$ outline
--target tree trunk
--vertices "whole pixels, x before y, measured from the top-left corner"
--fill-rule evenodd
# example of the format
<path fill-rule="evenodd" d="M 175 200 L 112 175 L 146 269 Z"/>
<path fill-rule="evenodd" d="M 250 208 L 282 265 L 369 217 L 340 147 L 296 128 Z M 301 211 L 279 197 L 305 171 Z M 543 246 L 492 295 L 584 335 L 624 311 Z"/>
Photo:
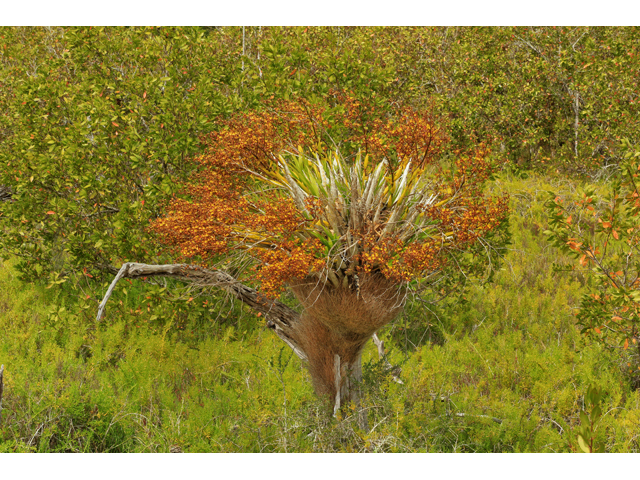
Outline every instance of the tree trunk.
<path fill-rule="evenodd" d="M 352 401 L 357 400 L 358 396 L 355 388 L 362 380 L 361 354 L 365 344 L 372 337 L 364 335 L 344 335 L 331 330 L 316 318 L 303 314 L 297 327 L 297 339 L 307 357 L 308 367 L 316 393 L 321 397 L 325 397 L 333 404 L 345 405 Z"/>
<path fill-rule="evenodd" d="M 120 278 L 142 278 L 156 276 L 172 277 L 199 286 L 217 286 L 229 292 L 242 302 L 264 315 L 268 326 L 303 360 L 308 361 L 308 368 L 317 394 L 328 399 L 336 414 L 339 408 L 353 401 L 358 408 L 361 427 L 366 430 L 366 416 L 360 407 L 362 374 L 361 357 L 364 346 L 380 327 L 390 322 L 402 310 L 404 299 L 402 292 L 396 285 L 380 275 L 362 275 L 356 289 L 346 286 L 338 288 L 319 283 L 314 279 L 307 279 L 291 286 L 305 312 L 301 315 L 277 300 L 268 299 L 255 290 L 242 284 L 226 273 L 186 264 L 152 265 L 136 263 L 125 263 L 118 272 L 99 306 L 97 320 L 101 319 L 106 303 Z"/>
<path fill-rule="evenodd" d="M 362 275 L 357 288 L 345 287 L 337 288 L 327 285 L 319 285 L 315 279 L 309 279 L 292 286 L 292 290 L 305 310 L 295 327 L 297 341 L 307 356 L 309 370 L 317 394 L 333 400 L 334 407 L 347 404 L 352 401 L 358 406 L 360 402 L 359 386 L 362 381 L 361 357 L 364 346 L 377 330 L 392 320 L 402 310 L 404 298 L 397 286 L 380 275 Z"/>

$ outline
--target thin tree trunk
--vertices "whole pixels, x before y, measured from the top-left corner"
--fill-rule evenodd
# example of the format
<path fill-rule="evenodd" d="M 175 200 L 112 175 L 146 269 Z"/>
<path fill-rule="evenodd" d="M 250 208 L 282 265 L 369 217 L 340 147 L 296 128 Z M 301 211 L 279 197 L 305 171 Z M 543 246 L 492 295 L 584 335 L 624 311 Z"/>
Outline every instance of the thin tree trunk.
<path fill-rule="evenodd" d="M 341 394 L 345 399 L 354 402 L 358 418 L 358 426 L 364 431 L 368 431 L 368 422 L 366 410 L 363 408 L 362 399 L 362 365 L 361 361 L 362 355 L 362 350 L 361 350 L 355 360 L 345 368 L 345 378 Z"/>
<path fill-rule="evenodd" d="M 244 73 L 244 65 L 245 47 L 245 26 L 243 26 L 242 29 L 242 70 Z"/>
<path fill-rule="evenodd" d="M 3 387 L 3 381 L 4 365 L 1 365 L 0 368 L 0 427 L 2 423 L 2 407 Z"/>
<path fill-rule="evenodd" d="M 356 407 L 358 418 L 358 425 L 364 431 L 368 431 L 368 424 L 367 415 L 362 405 L 362 393 L 361 389 L 362 379 L 361 352 L 351 364 L 341 364 L 340 355 L 334 354 L 334 378 L 335 398 L 333 412 L 333 416 L 335 417 L 341 406 L 353 401 Z"/>
<path fill-rule="evenodd" d="M 574 114 L 574 155 L 577 159 L 578 155 L 578 145 L 579 123 L 579 116 L 580 110 L 579 99 L 579 95 L 578 91 L 572 92 L 574 95 L 574 102 L 573 106 Z"/>

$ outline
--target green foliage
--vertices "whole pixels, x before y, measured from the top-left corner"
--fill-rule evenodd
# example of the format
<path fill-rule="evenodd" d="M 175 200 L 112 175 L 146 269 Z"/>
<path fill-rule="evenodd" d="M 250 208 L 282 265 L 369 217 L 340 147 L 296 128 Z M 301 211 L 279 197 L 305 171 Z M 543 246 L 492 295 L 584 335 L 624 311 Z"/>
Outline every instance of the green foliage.
<path fill-rule="evenodd" d="M 501 176 L 492 183 L 493 193 L 511 193 L 513 243 L 492 285 L 470 284 L 463 303 L 439 303 L 431 315 L 419 302 L 409 308 L 407 316 L 381 331 L 390 364 L 401 367 L 402 385 L 395 382 L 371 343 L 363 353 L 363 401 L 371 431 L 360 430 L 356 405 L 346 405 L 339 418 L 331 421 L 325 405 L 315 398 L 304 365 L 267 329 L 251 327 L 256 323 L 239 309 L 216 307 L 227 321 L 211 322 L 206 309 L 201 318 L 184 312 L 173 317 L 172 308 L 195 304 L 188 292 L 167 307 L 154 300 L 165 295 L 164 286 L 125 284 L 115 292 L 106 320 L 95 326 L 92 312 L 79 309 L 70 292 L 21 284 L 8 261 L 0 272 L 0 331 L 0 362 L 6 365 L 3 423 L 0 429 L 0 451 L 260 452 L 512 452 L 567 452 L 579 449 L 577 437 L 584 425 L 580 412 L 592 415 L 594 403 L 582 396 L 593 383 L 607 393 L 599 402 L 602 414 L 593 425 L 593 444 L 609 452 L 637 452 L 640 392 L 631 390 L 618 366 L 618 357 L 597 343 L 580 347 L 580 336 L 572 312 L 593 283 L 579 271 L 555 272 L 554 263 L 565 268 L 573 259 L 550 248 L 542 232 L 549 228 L 543 206 L 549 189 L 565 197 L 576 196 L 576 185 L 563 179 L 532 176 L 526 179 Z M 438 342 L 429 341 L 427 321 L 437 328 Z M 149 290 L 158 292 L 147 312 Z"/>
<path fill-rule="evenodd" d="M 107 266 L 130 260 L 144 261 L 158 255 L 157 246 L 151 243 L 145 230 L 148 220 L 158 215 L 162 204 L 175 190 L 174 184 L 189 172 L 188 160 L 197 152 L 198 135 L 209 130 L 213 117 L 231 111 L 233 103 L 227 92 L 229 80 L 220 66 L 230 61 L 199 29 L 76 28 L 58 29 L 3 28 L 1 41 L 2 59 L 1 129 L 4 137 L 0 151 L 0 184 L 11 186 L 14 192 L 13 201 L 3 204 L 2 252 L 20 257 L 19 268 L 25 279 L 46 278 L 60 280 L 72 272 L 82 271 L 85 276 L 98 276 Z"/>
<path fill-rule="evenodd" d="M 617 161 L 621 156 L 615 139 L 625 137 L 637 143 L 638 37 L 634 28 L 377 28 L 354 27 L 286 28 L 239 27 L 213 28 L 4 28 L 0 32 L 0 186 L 12 188 L 14 201 L 0 203 L 0 244 L 3 253 L 17 256 L 24 278 L 76 283 L 78 275 L 99 278 L 124 261 L 159 261 L 162 253 L 145 230 L 149 219 L 155 218 L 193 166 L 191 158 L 199 153 L 199 135 L 217 129 L 216 117 L 259 105 L 266 99 L 285 99 L 295 96 L 329 102 L 334 92 L 347 90 L 367 103 L 429 105 L 445 122 L 458 149 L 483 141 L 522 167 L 552 165 L 585 171 Z"/>
<path fill-rule="evenodd" d="M 551 229 L 545 232 L 550 240 L 556 247 L 575 258 L 577 264 L 574 268 L 592 279 L 594 284 L 590 291 L 583 296 L 577 316 L 581 331 L 589 341 L 600 343 L 621 352 L 633 384 L 637 386 L 638 352 L 628 353 L 629 347 L 638 346 L 639 310 L 638 276 L 640 272 L 640 264 L 638 258 L 638 215 L 640 211 L 639 193 L 637 187 L 640 152 L 627 142 L 625 160 L 617 177 L 608 185 L 606 194 L 598 194 L 593 187 L 585 186 L 579 199 L 573 201 L 551 193 L 547 205 Z"/>
<path fill-rule="evenodd" d="M 452 27 L 416 31 L 422 52 L 416 65 L 422 85 L 415 89 L 415 101 L 433 98 L 437 106 L 450 117 L 450 133 L 462 146 L 481 140 L 493 143 L 514 163 L 521 166 L 565 168 L 586 172 L 618 161 L 621 157 L 617 144 L 619 138 L 628 137 L 638 142 L 638 108 L 636 88 L 638 81 L 638 36 L 635 28 L 580 27 L 576 28 L 556 27 Z"/>
<path fill-rule="evenodd" d="M 229 38 L 240 42 L 244 31 L 245 44 L 244 67 L 244 83 L 252 88 L 253 98 L 250 92 L 246 92 L 247 98 L 257 102 L 263 96 L 273 96 L 287 99 L 296 95 L 311 99 L 323 99 L 335 91 L 351 91 L 360 99 L 382 103 L 385 98 L 396 96 L 402 91 L 398 79 L 398 68 L 406 68 L 402 61 L 410 58 L 401 52 L 409 40 L 405 34 L 410 30 L 401 28 L 361 27 L 304 27 L 282 28 L 248 27 L 244 30 L 238 27 L 228 30 Z"/>
<path fill-rule="evenodd" d="M 580 413 L 581 426 L 578 430 L 577 441 L 580 448 L 584 453 L 600 453 L 604 452 L 604 444 L 597 445 L 595 434 L 596 426 L 602 415 L 601 403 L 604 395 L 601 389 L 594 385 L 590 385 L 584 399 L 585 407 Z"/>
<path fill-rule="evenodd" d="M 0 190 L 13 192 L 11 201 L 0 201 L 0 252 L 8 261 L 0 270 L 0 362 L 6 365 L 0 452 L 313 451 L 571 451 L 581 437 L 588 450 L 638 452 L 638 379 L 637 287 L 635 177 L 637 173 L 639 56 L 637 28 L 502 28 L 257 28 L 5 28 L 0 28 Z M 359 429 L 356 407 L 346 406 L 339 420 L 331 421 L 311 391 L 304 365 L 243 309 L 210 292 L 176 290 L 177 282 L 119 284 L 103 323 L 94 324 L 95 308 L 107 286 L 109 268 L 129 260 L 153 263 L 167 260 L 146 229 L 194 166 L 191 159 L 200 153 L 199 136 L 217 129 L 217 118 L 273 100 L 300 97 L 331 104 L 333 92 L 344 90 L 371 104 L 429 105 L 445 124 L 456 149 L 486 141 L 497 157 L 510 159 L 511 167 L 489 189 L 511 193 L 513 216 L 500 235 L 513 237 L 508 254 L 488 286 L 471 280 L 457 297 L 411 299 L 404 317 L 380 333 L 389 347 L 389 362 L 402 366 L 403 385 L 395 383 L 371 344 L 364 352 L 369 433 Z M 583 186 L 561 177 L 538 177 L 530 168 L 585 172 L 605 179 L 619 165 L 620 177 Z M 559 250 L 552 249 L 540 234 L 546 229 Z M 457 290 L 466 280 L 461 277 L 442 291 Z M 51 288 L 16 281 L 43 279 Z M 575 328 L 575 310 L 583 335 Z"/>

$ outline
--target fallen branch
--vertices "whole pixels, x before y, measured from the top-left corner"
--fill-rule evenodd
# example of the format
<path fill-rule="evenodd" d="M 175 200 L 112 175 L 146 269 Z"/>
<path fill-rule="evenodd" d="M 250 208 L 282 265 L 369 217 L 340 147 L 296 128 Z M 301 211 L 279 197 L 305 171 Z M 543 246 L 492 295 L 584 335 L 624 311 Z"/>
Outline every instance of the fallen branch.
<path fill-rule="evenodd" d="M 203 287 L 211 286 L 221 288 L 233 295 L 248 306 L 264 315 L 268 328 L 273 329 L 278 336 L 303 360 L 307 360 L 307 356 L 298 343 L 295 327 L 300 317 L 298 313 L 279 301 L 268 299 L 255 290 L 241 283 L 231 276 L 221 271 L 207 269 L 196 265 L 180 264 L 151 265 L 131 262 L 123 264 L 108 289 L 98 309 L 97 322 L 101 319 L 107 302 L 111 295 L 117 283 L 121 278 L 138 279 L 159 276 L 173 278 L 196 286 Z"/>

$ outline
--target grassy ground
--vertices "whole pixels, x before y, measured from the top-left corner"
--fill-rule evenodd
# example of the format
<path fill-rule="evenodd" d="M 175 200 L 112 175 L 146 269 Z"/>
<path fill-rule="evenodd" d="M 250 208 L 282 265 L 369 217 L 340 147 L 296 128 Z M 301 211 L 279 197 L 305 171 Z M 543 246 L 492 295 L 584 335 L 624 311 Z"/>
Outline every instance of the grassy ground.
<path fill-rule="evenodd" d="M 304 366 L 274 335 L 237 307 L 227 313 L 227 323 L 211 322 L 206 311 L 187 317 L 171 314 L 171 306 L 140 308 L 146 300 L 144 286 L 132 284 L 126 297 L 121 291 L 112 298 L 111 313 L 100 325 L 94 325 L 95 298 L 85 310 L 58 290 L 19 283 L 9 261 L 0 266 L 0 362 L 6 366 L 0 445 L 0 452 L 27 451 L 58 452 L 203 452 L 382 451 L 507 452 L 518 451 L 555 452 L 578 450 L 576 437 L 587 389 L 592 383 L 604 389 L 603 418 L 595 426 L 595 443 L 612 452 L 639 451 L 640 394 L 631 389 L 625 360 L 594 345 L 583 345 L 572 316 L 587 281 L 576 273 L 554 273 L 551 264 L 567 262 L 545 242 L 542 205 L 549 189 L 572 195 L 576 187 L 568 181 L 532 177 L 527 179 L 505 178 L 496 181 L 493 188 L 511 193 L 513 245 L 492 285 L 472 287 L 461 303 L 444 305 L 431 312 L 412 305 L 401 318 L 381 332 L 392 363 L 402 365 L 402 384 L 396 384 L 384 371 L 372 344 L 365 352 L 365 399 L 370 431 L 359 430 L 355 411 L 347 409 L 338 419 L 329 420 L 325 406 L 315 398 Z"/>

